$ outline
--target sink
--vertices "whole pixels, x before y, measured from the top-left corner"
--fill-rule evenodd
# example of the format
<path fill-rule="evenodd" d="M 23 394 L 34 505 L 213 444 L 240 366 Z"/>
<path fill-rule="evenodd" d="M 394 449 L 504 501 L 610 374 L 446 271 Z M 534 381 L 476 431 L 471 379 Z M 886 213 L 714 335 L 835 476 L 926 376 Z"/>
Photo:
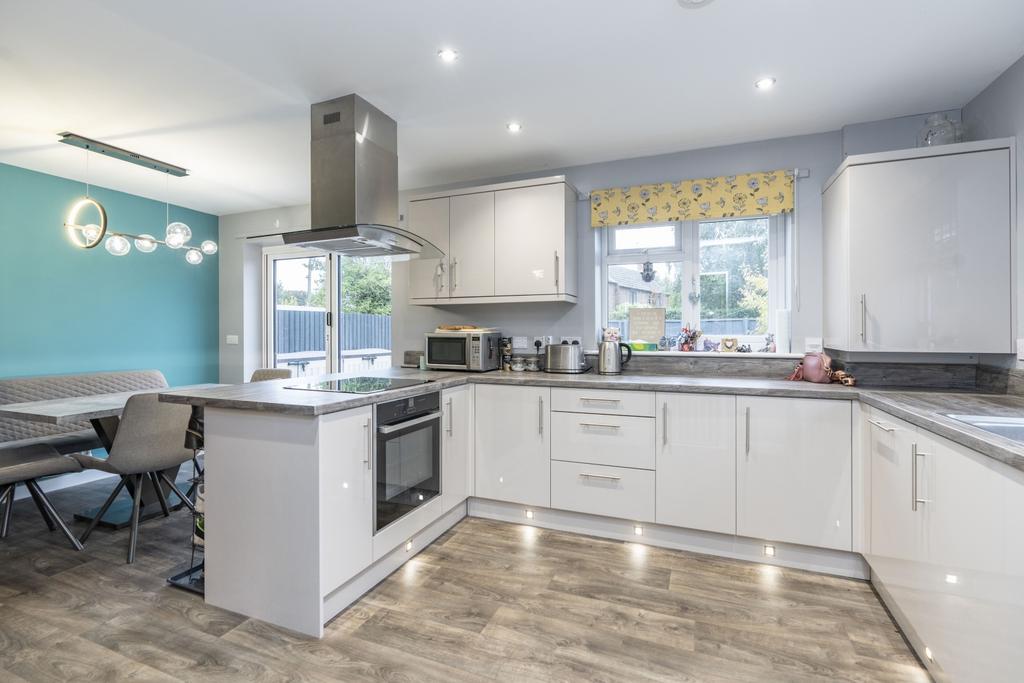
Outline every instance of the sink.
<path fill-rule="evenodd" d="M 980 429 L 1006 438 L 1024 443 L 1024 417 L 1008 417 L 977 415 L 947 414 L 948 417 Z"/>

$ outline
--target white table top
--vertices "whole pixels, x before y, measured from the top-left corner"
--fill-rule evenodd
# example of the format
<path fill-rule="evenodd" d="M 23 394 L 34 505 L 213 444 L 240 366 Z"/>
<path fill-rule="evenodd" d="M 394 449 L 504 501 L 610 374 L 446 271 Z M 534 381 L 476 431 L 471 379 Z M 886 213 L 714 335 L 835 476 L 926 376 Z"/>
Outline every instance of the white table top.
<path fill-rule="evenodd" d="M 93 419 L 120 416 L 129 397 L 143 393 L 155 393 L 173 390 L 168 388 L 156 388 L 147 390 L 131 391 L 73 397 L 0 405 L 0 417 L 4 417 L 58 425 L 66 425 Z M 220 384 L 208 383 L 176 387 L 172 389 L 201 389 L 225 386 Z"/>

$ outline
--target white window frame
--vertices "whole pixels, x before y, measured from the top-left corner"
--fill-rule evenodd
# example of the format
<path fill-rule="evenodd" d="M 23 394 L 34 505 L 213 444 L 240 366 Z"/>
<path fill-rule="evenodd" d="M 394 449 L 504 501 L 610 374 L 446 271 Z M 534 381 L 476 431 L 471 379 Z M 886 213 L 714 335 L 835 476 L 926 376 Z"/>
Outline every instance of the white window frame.
<path fill-rule="evenodd" d="M 275 367 L 274 351 L 274 310 L 275 306 L 274 293 L 274 268 L 276 261 L 323 256 L 327 258 L 326 278 L 328 323 L 325 327 L 326 375 L 335 372 L 339 356 L 338 351 L 338 336 L 333 333 L 333 326 L 339 318 L 339 293 L 337 285 L 340 277 L 339 268 L 340 256 L 323 250 L 301 247 L 275 247 L 264 247 L 261 284 L 262 310 L 261 322 L 263 367 L 271 368 Z"/>
<path fill-rule="evenodd" d="M 700 224 L 725 221 L 769 219 L 768 267 L 769 287 L 769 307 L 768 332 L 778 337 L 775 311 L 791 307 L 792 257 L 792 233 L 787 216 L 783 214 L 773 214 L 766 216 L 757 215 L 672 222 L 659 222 L 606 227 L 597 231 L 601 258 L 600 275 L 599 318 L 602 328 L 608 326 L 608 265 L 639 265 L 649 260 L 653 262 L 681 262 L 684 290 L 682 300 L 682 317 L 684 322 L 689 321 L 699 324 L 699 305 L 691 303 L 686 283 L 699 283 L 700 257 Z M 676 248 L 613 250 L 611 230 L 645 228 L 672 225 L 676 228 Z M 738 337 L 740 344 L 748 344 L 756 351 L 763 342 L 763 335 L 743 335 Z M 723 335 L 705 335 L 710 339 L 719 340 Z"/>

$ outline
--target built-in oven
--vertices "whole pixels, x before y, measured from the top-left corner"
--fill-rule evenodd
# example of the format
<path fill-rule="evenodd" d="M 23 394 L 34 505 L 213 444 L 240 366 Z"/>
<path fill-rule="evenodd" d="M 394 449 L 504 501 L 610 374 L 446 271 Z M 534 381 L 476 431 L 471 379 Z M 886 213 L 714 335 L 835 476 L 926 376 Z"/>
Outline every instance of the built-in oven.
<path fill-rule="evenodd" d="M 433 392 L 402 399 L 378 403 L 375 408 L 377 430 L 376 440 L 375 531 L 379 531 L 441 494 L 441 424 L 440 393 Z"/>
<path fill-rule="evenodd" d="M 492 328 L 471 330 L 448 330 L 425 334 L 425 360 L 427 368 L 442 370 L 458 370 L 482 372 L 499 369 L 500 365 L 501 332 Z"/>

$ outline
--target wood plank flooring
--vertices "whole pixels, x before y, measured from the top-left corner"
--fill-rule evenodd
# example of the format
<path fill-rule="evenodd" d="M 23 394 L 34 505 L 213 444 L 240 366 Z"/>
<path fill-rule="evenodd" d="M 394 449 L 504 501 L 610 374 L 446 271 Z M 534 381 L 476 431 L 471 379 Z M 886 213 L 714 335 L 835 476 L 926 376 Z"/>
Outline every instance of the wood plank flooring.
<path fill-rule="evenodd" d="M 188 561 L 189 516 L 183 512 L 142 524 L 136 565 L 123 564 L 128 532 L 95 531 L 84 553 L 73 552 L 57 533 L 48 533 L 30 499 L 16 503 L 10 538 L 0 542 L 0 681 L 531 681 L 929 681 L 867 583 L 833 577 L 477 519 L 465 519 L 330 624 L 323 640 L 314 640 L 206 605 L 199 597 L 166 586 L 164 579 Z M 111 488 L 103 481 L 52 494 L 52 500 L 67 519 L 78 509 L 99 504 Z"/>

